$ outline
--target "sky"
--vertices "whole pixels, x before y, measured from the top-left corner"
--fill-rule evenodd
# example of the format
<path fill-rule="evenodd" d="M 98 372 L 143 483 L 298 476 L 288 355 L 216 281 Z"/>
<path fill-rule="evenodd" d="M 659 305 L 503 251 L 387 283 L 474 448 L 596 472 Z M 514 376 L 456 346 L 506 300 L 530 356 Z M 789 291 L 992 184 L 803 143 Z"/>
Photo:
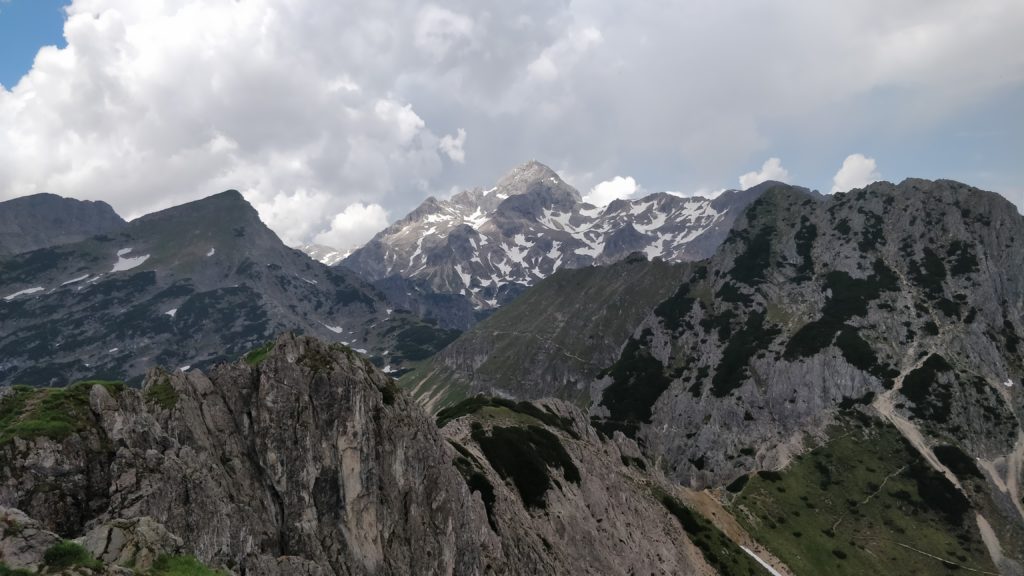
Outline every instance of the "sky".
<path fill-rule="evenodd" d="M 281 238 L 291 245 L 313 241 L 345 249 L 360 243 L 431 196 L 444 197 L 464 188 L 489 187 L 511 168 L 532 158 L 548 164 L 596 204 L 658 191 L 702 196 L 775 178 L 828 193 L 859 187 L 877 179 L 950 178 L 998 192 L 1024 207 L 1024 3 L 1019 0 L 874 0 L 811 2 L 796 0 L 655 0 L 633 3 L 608 0 L 449 0 L 330 0 L 0 0 L 0 200 L 41 192 L 108 201 L 126 219 L 233 188 L 240 190 Z"/>

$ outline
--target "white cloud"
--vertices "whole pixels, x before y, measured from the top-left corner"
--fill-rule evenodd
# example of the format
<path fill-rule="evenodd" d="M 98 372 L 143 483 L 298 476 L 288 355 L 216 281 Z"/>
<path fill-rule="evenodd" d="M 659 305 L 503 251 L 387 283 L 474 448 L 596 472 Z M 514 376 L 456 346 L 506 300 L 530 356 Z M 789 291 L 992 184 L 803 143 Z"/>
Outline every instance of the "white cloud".
<path fill-rule="evenodd" d="M 546 48 L 540 55 L 527 66 L 528 73 L 531 78 L 542 81 L 554 81 L 566 70 L 577 64 L 584 54 L 594 46 L 601 43 L 604 35 L 597 28 L 587 27 L 579 30 L 570 30 L 567 35 Z"/>
<path fill-rule="evenodd" d="M 667 194 L 678 197 L 683 198 L 702 197 L 700 198 L 714 199 L 727 190 L 723 188 L 715 189 L 705 188 L 701 188 L 692 192 L 666 191 Z"/>
<path fill-rule="evenodd" d="M 368 204 L 356 203 L 348 206 L 333 218 L 329 229 L 315 236 L 314 242 L 337 248 L 343 251 L 349 251 L 362 245 L 388 225 L 388 212 L 378 204 Z"/>
<path fill-rule="evenodd" d="M 788 172 L 781 164 L 780 158 L 772 157 L 765 161 L 762 166 L 760 171 L 754 171 L 746 173 L 739 177 L 740 188 L 744 190 L 752 187 L 769 180 L 773 180 L 783 182 L 787 182 L 789 176 Z"/>
<path fill-rule="evenodd" d="M 633 177 L 627 177 L 615 176 L 613 179 L 601 182 L 592 188 L 590 192 L 582 197 L 583 201 L 598 206 L 604 206 L 617 199 L 627 199 L 633 197 L 640 189 Z"/>
<path fill-rule="evenodd" d="M 466 130 L 459 128 L 456 136 L 448 135 L 443 136 L 439 143 L 439 148 L 453 161 L 461 164 L 465 162 L 465 155 L 464 146 L 466 139 Z"/>
<path fill-rule="evenodd" d="M 692 190 L 745 173 L 749 157 L 801 157 L 800 177 L 827 181 L 833 170 L 822 168 L 821 158 L 846 155 L 865 134 L 878 134 L 902 150 L 913 171 L 886 158 L 887 173 L 929 177 L 972 173 L 981 157 L 997 183 L 1024 181 L 1024 168 L 1010 156 L 990 151 L 1021 148 L 1024 97 L 1024 3 L 1019 0 L 921 0 L 800 3 L 796 1 L 638 3 L 625 12 L 613 3 L 592 1 L 350 0 L 173 0 L 72 0 L 64 30 L 68 47 L 40 49 L 31 72 L 12 88 L 0 89 L 0 199 L 42 191 L 110 202 L 122 215 L 133 216 L 231 188 L 243 190 L 284 238 L 327 230 L 333 216 L 352 203 L 379 204 L 398 216 L 455 184 L 488 186 L 521 158 L 535 158 L 577 174 L 633 174 L 650 187 Z M 938 165 L 942 144 L 960 147 L 957 130 L 975 130 L 979 124 L 1000 128 L 956 162 Z M 459 134 L 453 126 L 473 134 L 471 161 L 460 162 Z M 304 212 L 307 203 L 287 200 L 304 194 L 322 209 Z M 579 190 L 590 190 L 598 178 L 577 178 Z"/>
<path fill-rule="evenodd" d="M 848 191 L 855 188 L 861 188 L 880 179 L 882 175 L 877 171 L 876 160 L 858 153 L 847 156 L 838 172 L 833 177 L 832 193 Z"/>
<path fill-rule="evenodd" d="M 414 31 L 415 45 L 420 49 L 430 54 L 436 60 L 441 60 L 457 45 L 471 38 L 473 31 L 473 19 L 433 4 L 429 4 L 422 7 L 417 14 Z"/>

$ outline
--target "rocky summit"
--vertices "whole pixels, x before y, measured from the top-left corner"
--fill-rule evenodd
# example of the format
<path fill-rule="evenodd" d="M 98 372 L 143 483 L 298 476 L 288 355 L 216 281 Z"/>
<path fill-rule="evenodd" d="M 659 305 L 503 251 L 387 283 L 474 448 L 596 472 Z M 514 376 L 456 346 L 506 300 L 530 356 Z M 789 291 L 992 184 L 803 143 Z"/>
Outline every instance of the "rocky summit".
<path fill-rule="evenodd" d="M 43 193 L 17 198 L 0 203 L 0 257 L 8 256 L 38 249 L 82 240 L 94 235 L 114 232 L 125 226 L 124 220 L 118 216 L 110 205 L 100 201 L 83 201 Z"/>
<path fill-rule="evenodd" d="M 379 284 L 384 280 L 398 278 L 413 282 L 399 283 L 394 292 L 425 291 L 467 297 L 476 309 L 492 309 L 511 301 L 524 289 L 562 269 L 616 262 L 634 251 L 673 262 L 700 260 L 711 255 L 724 239 L 736 217 L 768 184 L 741 191 L 726 191 L 714 199 L 683 198 L 662 192 L 634 200 L 617 200 L 602 208 L 583 202 L 579 193 L 548 167 L 537 162 L 529 162 L 512 170 L 492 188 L 463 191 L 448 200 L 429 199 L 414 211 L 375 236 L 368 244 L 354 252 L 340 264 Z"/>

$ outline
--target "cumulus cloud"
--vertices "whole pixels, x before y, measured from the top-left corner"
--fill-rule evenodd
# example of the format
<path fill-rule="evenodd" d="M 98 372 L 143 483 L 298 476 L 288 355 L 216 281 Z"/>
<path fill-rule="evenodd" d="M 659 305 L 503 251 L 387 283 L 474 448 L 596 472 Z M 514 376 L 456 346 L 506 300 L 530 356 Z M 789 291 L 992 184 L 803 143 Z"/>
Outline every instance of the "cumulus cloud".
<path fill-rule="evenodd" d="M 369 204 L 355 203 L 348 206 L 331 220 L 330 228 L 315 236 L 314 242 L 337 248 L 343 251 L 350 251 L 360 246 L 369 240 L 375 234 L 387 226 L 388 222 L 388 212 L 378 204 Z"/>
<path fill-rule="evenodd" d="M 543 81 L 554 81 L 565 71 L 573 66 L 594 46 L 603 40 L 603 34 L 596 28 L 590 27 L 577 30 L 570 30 L 567 35 L 548 47 L 534 60 L 527 67 L 527 71 L 532 78 Z"/>
<path fill-rule="evenodd" d="M 667 194 L 682 198 L 690 198 L 697 197 L 711 199 L 716 198 L 727 190 L 723 188 L 715 189 L 705 188 L 701 188 L 691 192 L 671 191 L 666 191 Z"/>
<path fill-rule="evenodd" d="M 598 206 L 605 206 L 613 201 L 617 199 L 628 199 L 634 196 L 640 189 L 633 177 L 628 177 L 615 176 L 613 179 L 601 182 L 592 188 L 590 192 L 582 197 L 582 201 Z"/>
<path fill-rule="evenodd" d="M 64 30 L 67 46 L 41 48 L 30 72 L 13 87 L 0 89 L 0 200 L 41 191 L 107 201 L 128 218 L 230 188 L 241 189 L 282 237 L 319 236 L 349 204 L 380 205 L 395 217 L 456 184 L 488 186 L 525 158 L 536 158 L 575 174 L 633 174 L 651 189 L 714 190 L 748 168 L 747 159 L 772 154 L 806 162 L 790 167 L 809 185 L 827 182 L 833 171 L 822 159 L 844 155 L 868 134 L 902 135 L 898 145 L 915 168 L 934 166 L 936 174 L 911 172 L 886 159 L 887 171 L 925 177 L 968 173 L 972 166 L 929 165 L 935 143 L 982 115 L 1024 119 L 1024 3 L 1014 0 L 801 3 L 791 0 L 727 3 L 640 3 L 625 12 L 609 1 L 554 2 L 513 0 L 498 3 L 467 0 L 335 0 L 177 0 L 168 3 L 131 0 L 72 0 Z M 1005 154 L 991 154 L 993 182 L 1024 181 L 1024 168 Z M 999 150 L 1020 149 L 1024 132 L 1015 123 L 983 142 Z M 473 133 L 471 159 L 466 157 L 462 133 Z M 589 190 L 597 179 L 579 180 L 580 190 Z"/>
<path fill-rule="evenodd" d="M 466 130 L 459 128 L 456 135 L 446 135 L 442 137 L 439 143 L 440 149 L 453 161 L 461 164 L 465 162 L 465 155 L 464 146 L 466 139 Z"/>
<path fill-rule="evenodd" d="M 283 5 L 280 1 L 216 2 L 137 3 L 130 0 L 76 0 L 67 8 L 66 48 L 47 47 L 39 51 L 32 69 L 12 90 L 0 89 L 0 195 L 10 197 L 42 191 L 110 201 L 127 218 L 230 188 L 240 189 L 277 233 L 293 244 L 331 226 L 331 217 L 353 202 L 396 203 L 400 194 L 411 196 L 409 204 L 431 193 L 429 183 L 442 169 L 438 139 L 409 100 L 376 77 L 369 51 L 391 44 L 393 32 L 368 9 L 366 19 L 351 19 L 351 7 L 300 0 Z M 427 18 L 426 29 L 408 21 L 410 48 L 418 42 L 434 42 L 439 49 L 461 29 L 460 19 L 443 14 Z"/>
<path fill-rule="evenodd" d="M 417 15 L 414 32 L 415 44 L 418 48 L 428 53 L 436 60 L 441 60 L 455 47 L 471 39 L 474 27 L 473 20 L 465 15 L 457 13 L 434 4 L 427 4 L 420 9 Z"/>
<path fill-rule="evenodd" d="M 848 191 L 855 188 L 861 188 L 873 182 L 880 180 L 881 176 L 877 169 L 875 159 L 858 153 L 847 156 L 840 168 L 833 178 L 832 193 Z"/>
<path fill-rule="evenodd" d="M 762 166 L 760 171 L 752 171 L 744 174 L 739 177 L 740 188 L 744 190 L 752 187 L 769 180 L 773 180 L 783 182 L 787 182 L 789 177 L 789 173 L 781 164 L 781 160 L 775 156 L 765 161 Z"/>

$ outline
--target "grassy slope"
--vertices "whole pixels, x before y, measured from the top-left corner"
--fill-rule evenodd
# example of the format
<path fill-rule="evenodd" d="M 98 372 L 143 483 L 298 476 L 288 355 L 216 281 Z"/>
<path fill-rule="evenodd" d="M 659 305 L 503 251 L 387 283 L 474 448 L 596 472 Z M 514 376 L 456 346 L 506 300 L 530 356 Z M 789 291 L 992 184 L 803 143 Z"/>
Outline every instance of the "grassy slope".
<path fill-rule="evenodd" d="M 678 286 L 687 271 L 687 266 L 660 262 L 623 262 L 612 265 L 560 271 L 528 290 L 524 294 L 466 333 L 449 347 L 449 352 L 472 347 L 489 349 L 488 358 L 475 370 L 475 380 L 503 389 L 514 391 L 528 373 L 539 368 L 562 372 L 566 370 L 593 376 L 612 362 L 620 346 L 655 305 L 669 296 Z M 466 396 L 471 384 L 467 376 L 456 372 L 444 364 L 441 353 L 401 379 L 402 384 L 422 400 L 434 398 L 433 408 L 438 409 L 455 404 Z M 557 392 L 560 397 L 585 403 L 589 402 L 586 391 L 578 391 L 570 382 Z"/>
<path fill-rule="evenodd" d="M 779 474 L 767 473 L 752 477 L 730 507 L 753 537 L 762 543 L 797 574 L 817 574 L 927 575 L 969 573 L 921 553 L 930 554 L 970 568 L 997 573 L 981 540 L 971 510 L 958 517 L 956 499 L 943 498 L 953 486 L 933 473 L 893 427 L 874 420 L 862 422 L 852 419 L 833 429 L 828 443 L 798 458 Z"/>
<path fill-rule="evenodd" d="M 25 386 L 15 386 L 11 394 L 0 400 L 0 446 L 10 442 L 15 438 L 31 438 L 45 436 L 55 440 L 60 440 L 94 425 L 94 420 L 89 405 L 89 391 L 93 385 L 103 385 L 111 394 L 118 395 L 125 385 L 121 382 L 101 381 L 88 381 L 74 384 L 64 388 L 32 388 Z"/>

